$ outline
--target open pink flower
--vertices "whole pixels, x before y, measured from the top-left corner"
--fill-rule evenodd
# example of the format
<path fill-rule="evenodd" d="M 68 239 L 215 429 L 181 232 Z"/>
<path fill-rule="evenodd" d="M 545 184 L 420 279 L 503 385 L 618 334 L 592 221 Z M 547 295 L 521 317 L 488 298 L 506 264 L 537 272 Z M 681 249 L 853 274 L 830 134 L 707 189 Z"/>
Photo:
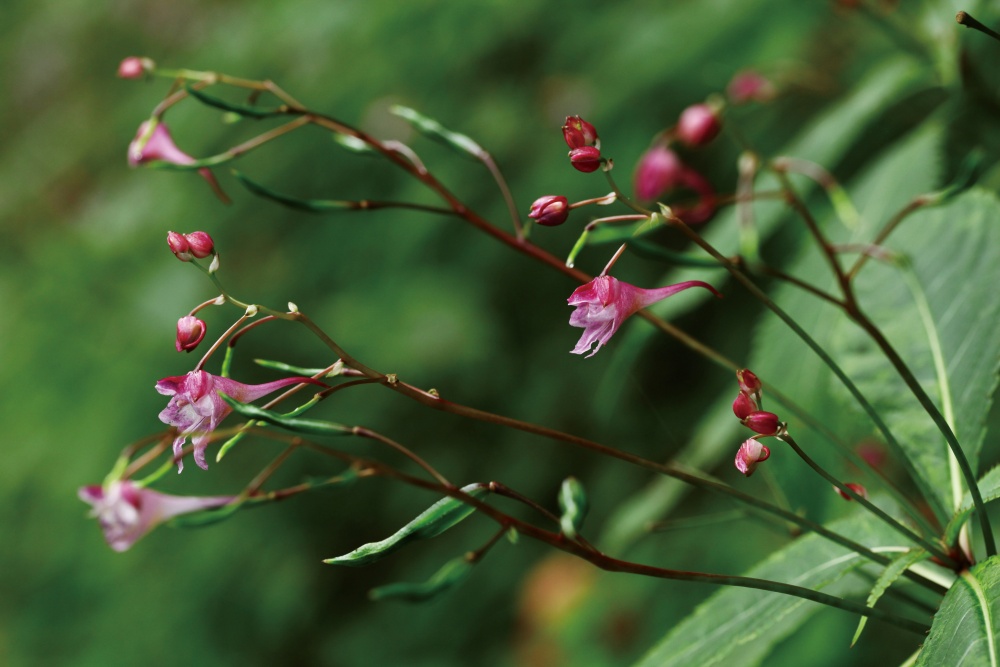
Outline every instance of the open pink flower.
<path fill-rule="evenodd" d="M 243 403 L 258 399 L 280 388 L 297 383 L 323 384 L 309 377 L 291 377 L 263 384 L 249 385 L 227 378 L 212 375 L 198 369 L 182 376 L 167 377 L 157 382 L 156 390 L 160 393 L 171 397 L 167 406 L 158 416 L 161 421 L 178 429 L 178 434 L 173 443 L 174 456 L 177 460 L 179 473 L 184 467 L 180 457 L 181 451 L 187 438 L 192 435 L 195 462 L 200 468 L 207 469 L 205 453 L 211 434 L 233 409 L 221 396 L 219 391 Z"/>
<path fill-rule="evenodd" d="M 129 145 L 128 150 L 128 164 L 134 168 L 146 162 L 161 161 L 179 165 L 189 165 L 196 162 L 195 158 L 181 151 L 175 144 L 165 123 L 161 121 L 157 121 L 150 132 L 150 121 L 145 121 L 139 127 L 135 137 Z M 228 204 L 228 198 L 222 190 L 213 174 L 206 166 L 197 171 L 207 181 L 218 197 Z"/>
<path fill-rule="evenodd" d="M 770 449 L 755 439 L 752 438 L 745 441 L 739 449 L 735 458 L 735 467 L 743 474 L 748 477 L 753 474 L 758 464 L 766 460 L 770 455 Z"/>
<path fill-rule="evenodd" d="M 129 481 L 113 481 L 107 487 L 89 486 L 80 488 L 78 492 L 79 498 L 92 506 L 91 515 L 99 520 L 106 541 L 113 550 L 120 552 L 127 550 L 139 539 L 159 524 L 175 516 L 229 504 L 235 497 L 188 497 L 168 495 L 140 487 Z"/>
<path fill-rule="evenodd" d="M 639 310 L 683 290 L 693 287 L 703 287 L 722 297 L 713 287 L 701 281 L 689 281 L 654 289 L 639 288 L 606 275 L 602 275 L 577 288 L 568 299 L 569 305 L 577 307 L 570 319 L 571 326 L 585 328 L 584 332 L 572 353 L 581 354 L 590 351 L 593 344 L 597 343 L 588 356 L 593 356 L 613 335 L 627 318 Z"/>

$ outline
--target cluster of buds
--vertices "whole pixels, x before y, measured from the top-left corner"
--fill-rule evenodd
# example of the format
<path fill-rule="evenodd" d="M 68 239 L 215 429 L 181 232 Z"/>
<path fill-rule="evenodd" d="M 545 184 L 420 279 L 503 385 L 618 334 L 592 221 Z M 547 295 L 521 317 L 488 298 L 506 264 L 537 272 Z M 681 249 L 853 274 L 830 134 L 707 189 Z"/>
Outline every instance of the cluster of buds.
<path fill-rule="evenodd" d="M 571 165 L 576 169 L 584 173 L 594 172 L 600 167 L 603 161 L 600 151 L 600 141 L 595 127 L 578 116 L 568 116 L 562 129 L 564 138 L 570 150 L 569 155 Z"/>
<path fill-rule="evenodd" d="M 746 476 L 750 476 L 756 468 L 757 464 L 767 459 L 770 455 L 770 450 L 759 442 L 759 438 L 783 435 L 785 431 L 785 424 L 779 421 L 778 415 L 760 409 L 762 385 L 757 376 L 749 369 L 742 369 L 736 372 L 740 391 L 733 403 L 733 411 L 741 423 L 757 433 L 741 445 L 735 460 L 735 467 Z"/>

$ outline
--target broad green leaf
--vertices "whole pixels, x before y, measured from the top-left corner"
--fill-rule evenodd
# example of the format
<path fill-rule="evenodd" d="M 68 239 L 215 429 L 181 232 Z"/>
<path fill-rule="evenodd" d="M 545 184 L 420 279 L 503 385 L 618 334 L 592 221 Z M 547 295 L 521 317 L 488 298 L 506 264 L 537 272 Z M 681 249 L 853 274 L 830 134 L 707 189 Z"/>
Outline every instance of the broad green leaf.
<path fill-rule="evenodd" d="M 945 529 L 945 541 L 949 544 L 953 543 L 957 538 L 961 528 L 973 510 L 973 504 L 970 493 L 966 492 L 959 508 L 948 524 Z M 979 486 L 984 502 L 988 502 L 1000 499 L 1000 467 L 994 467 L 979 480 Z"/>
<path fill-rule="evenodd" d="M 416 603 L 428 601 L 443 593 L 462 581 L 470 574 L 475 562 L 462 555 L 445 563 L 431 578 L 424 582 L 414 583 L 398 583 L 385 585 L 372 589 L 369 593 L 369 598 L 375 601 L 386 600 L 397 600 Z"/>
<path fill-rule="evenodd" d="M 996 322 L 1000 320 L 1000 301 L 996 297 L 996 285 L 1000 279 L 1000 201 L 992 194 L 973 188 L 943 207 L 915 212 L 884 245 L 908 258 L 917 284 L 915 293 L 909 289 L 900 268 L 871 262 L 857 277 L 856 292 L 864 310 L 874 320 L 951 424 L 974 468 L 985 436 L 986 421 L 1000 366 L 1000 336 L 995 335 Z M 831 345 L 863 392 L 875 405 L 921 472 L 936 490 L 943 505 L 952 511 L 959 505 L 966 486 L 942 436 L 868 335 L 842 320 Z M 936 368 L 932 345 L 933 338 L 940 342 L 942 377 Z M 918 307 L 924 300 L 928 319 L 921 317 Z"/>
<path fill-rule="evenodd" d="M 907 569 L 916 563 L 929 557 L 928 553 L 922 549 L 914 549 L 898 556 L 888 565 L 876 581 L 866 601 L 867 606 L 874 607 L 885 592 Z M 851 643 L 852 647 L 856 644 L 864 629 L 868 620 L 867 615 L 860 618 L 859 624 Z"/>
<path fill-rule="evenodd" d="M 1000 557 L 994 556 L 980 563 L 962 574 L 945 596 L 933 622 L 930 633 L 916 662 L 916 667 L 996 667 L 1000 662 L 998 651 L 1000 624 Z"/>
<path fill-rule="evenodd" d="M 819 605 L 793 596 L 729 587 L 714 594 L 681 623 L 670 630 L 666 637 L 638 662 L 637 667 L 711 667 L 717 665 L 728 667 L 750 667 L 761 664 L 774 646 L 820 609 Z M 795 541 L 749 571 L 747 576 L 782 581 L 834 594 L 843 594 L 845 577 L 859 567 L 870 562 L 853 552 L 814 535 L 807 535 Z M 894 546 L 896 538 L 892 530 L 866 513 L 834 522 L 829 528 L 884 553 L 903 548 Z M 845 645 L 851 639 L 845 635 Z"/>
<path fill-rule="evenodd" d="M 325 563 L 352 566 L 363 566 L 376 561 L 399 549 L 413 541 L 432 538 L 448 530 L 469 516 L 475 511 L 474 507 L 455 498 L 447 497 L 434 504 L 391 536 L 381 541 L 366 544 L 344 555 L 324 560 Z M 462 491 L 476 498 L 480 498 L 488 494 L 488 488 L 480 482 L 463 487 Z"/>

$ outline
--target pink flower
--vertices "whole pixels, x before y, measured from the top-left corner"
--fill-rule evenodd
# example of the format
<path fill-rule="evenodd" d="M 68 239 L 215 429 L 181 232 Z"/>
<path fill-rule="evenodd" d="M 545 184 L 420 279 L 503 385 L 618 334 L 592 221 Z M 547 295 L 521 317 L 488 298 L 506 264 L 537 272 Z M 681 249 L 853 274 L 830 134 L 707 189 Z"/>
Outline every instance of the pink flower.
<path fill-rule="evenodd" d="M 212 375 L 204 371 L 196 370 L 183 375 L 164 378 L 157 382 L 156 390 L 160 393 L 171 397 L 167 406 L 158 416 L 161 421 L 178 429 L 178 434 L 173 443 L 173 449 L 179 472 L 183 469 L 181 451 L 187 438 L 192 435 L 195 462 L 200 468 L 208 469 L 204 454 L 212 433 L 233 408 L 220 396 L 219 391 L 243 403 L 258 399 L 280 388 L 297 383 L 323 384 L 309 377 L 291 377 L 263 384 L 249 385 L 227 378 Z"/>
<path fill-rule="evenodd" d="M 159 524 L 176 516 L 229 504 L 235 497 L 186 497 L 169 495 L 142 488 L 129 481 L 113 481 L 107 487 L 89 486 L 80 488 L 78 492 L 80 499 L 92 505 L 91 515 L 99 520 L 106 541 L 113 550 L 120 552 L 127 550 L 139 539 Z"/>
<path fill-rule="evenodd" d="M 665 193 L 677 187 L 679 183 L 684 166 L 676 154 L 665 146 L 657 144 L 646 151 L 640 159 L 634 177 L 634 188 L 638 199 L 645 201 L 651 201 L 655 200 Z"/>
<path fill-rule="evenodd" d="M 126 79 L 139 79 L 146 73 L 155 70 L 155 63 L 148 58 L 134 57 L 134 56 L 123 59 L 120 64 L 117 73 L 118 77 Z"/>
<path fill-rule="evenodd" d="M 204 338 L 206 331 L 206 326 L 205 322 L 194 316 L 189 315 L 179 319 L 177 323 L 177 331 L 175 345 L 178 352 L 184 351 L 189 352 L 196 348 Z"/>
<path fill-rule="evenodd" d="M 748 477 L 754 472 L 758 464 L 766 460 L 770 455 L 770 450 L 755 439 L 752 438 L 745 441 L 741 446 L 735 458 L 735 467 L 743 474 Z"/>
<path fill-rule="evenodd" d="M 539 224 L 545 226 L 559 226 L 567 220 L 569 211 L 568 201 L 566 197 L 549 195 L 540 198 L 535 201 L 530 208 L 529 217 L 535 220 Z"/>
<path fill-rule="evenodd" d="M 181 151 L 175 144 L 165 123 L 157 120 L 150 131 L 150 121 L 145 121 L 140 125 L 135 137 L 129 145 L 128 152 L 128 162 L 130 166 L 135 167 L 148 162 L 161 161 L 179 165 L 189 165 L 196 162 L 195 158 Z M 220 199 L 228 203 L 228 198 L 222 191 L 213 174 L 206 166 L 197 171 L 210 185 Z"/>
<path fill-rule="evenodd" d="M 577 288 L 568 299 L 569 305 L 577 307 L 570 319 L 571 326 L 585 328 L 584 332 L 572 353 L 582 354 L 590 350 L 593 343 L 598 343 L 587 357 L 593 356 L 613 335 L 627 318 L 639 310 L 690 287 L 703 287 L 722 297 L 713 287 L 701 281 L 689 281 L 654 289 L 643 289 L 618 280 L 612 276 L 602 275 Z"/>

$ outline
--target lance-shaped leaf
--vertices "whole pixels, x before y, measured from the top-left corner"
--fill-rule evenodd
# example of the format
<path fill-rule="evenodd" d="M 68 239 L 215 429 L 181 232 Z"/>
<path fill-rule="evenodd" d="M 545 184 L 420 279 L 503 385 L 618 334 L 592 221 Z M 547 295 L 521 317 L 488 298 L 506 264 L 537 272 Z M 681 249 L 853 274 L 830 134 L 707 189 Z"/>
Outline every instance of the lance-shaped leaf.
<path fill-rule="evenodd" d="M 1000 662 L 1000 653 L 998 649 L 1000 622 L 1000 557 L 994 556 L 980 563 L 962 574 L 945 596 L 933 622 L 930 633 L 917 660 L 915 667 L 996 667 Z"/>
<path fill-rule="evenodd" d="M 336 436 L 353 435 L 353 428 L 338 423 L 322 420 L 297 418 L 284 415 L 249 404 L 241 403 L 222 393 L 223 398 L 233 407 L 234 411 L 245 417 L 258 420 L 278 426 L 294 432 L 312 435 Z"/>
<path fill-rule="evenodd" d="M 220 109 L 224 111 L 255 118 L 264 118 L 284 114 L 284 110 L 280 108 L 265 108 L 229 102 L 208 94 L 189 85 L 185 85 L 185 90 L 192 96 L 203 103 L 209 106 Z"/>
<path fill-rule="evenodd" d="M 414 583 L 394 583 L 372 589 L 369 593 L 369 598 L 374 601 L 385 600 L 396 600 L 415 603 L 424 602 L 434 598 L 448 590 L 465 579 L 471 571 L 475 562 L 463 556 L 447 561 L 431 578 L 424 582 Z"/>
<path fill-rule="evenodd" d="M 575 477 L 568 477 L 562 483 L 558 497 L 559 504 L 561 511 L 560 523 L 563 534 L 570 538 L 575 538 L 583 523 L 589 508 L 586 493 L 581 483 Z"/>
<path fill-rule="evenodd" d="M 399 549 L 413 541 L 432 538 L 446 531 L 456 525 L 474 512 L 476 508 L 456 498 L 446 497 L 434 504 L 391 536 L 381 541 L 366 544 L 345 555 L 324 560 L 325 563 L 352 566 L 362 566 L 374 562 Z M 479 499 L 488 493 L 488 486 L 479 482 L 462 487 L 462 492 Z"/>
<path fill-rule="evenodd" d="M 471 156 L 477 159 L 481 159 L 486 155 L 486 151 L 468 136 L 447 129 L 437 121 L 423 115 L 412 108 L 396 105 L 390 108 L 391 112 L 407 121 L 416 129 L 423 134 L 448 146 L 463 154 Z"/>
<path fill-rule="evenodd" d="M 233 170 L 233 175 L 251 192 L 266 199 L 272 200 L 289 207 L 310 212 L 323 213 L 363 208 L 359 202 L 350 200 L 329 200 L 296 198 L 276 192 L 252 180 L 237 170 Z"/>
<path fill-rule="evenodd" d="M 876 581 L 866 601 L 867 607 L 873 607 L 889 587 L 910 567 L 920 561 L 929 557 L 929 553 L 922 549 L 915 549 L 904 553 L 895 558 L 886 568 Z M 858 640 L 865 627 L 868 620 L 867 615 L 860 618 L 859 624 L 851 643 L 852 648 Z"/>

